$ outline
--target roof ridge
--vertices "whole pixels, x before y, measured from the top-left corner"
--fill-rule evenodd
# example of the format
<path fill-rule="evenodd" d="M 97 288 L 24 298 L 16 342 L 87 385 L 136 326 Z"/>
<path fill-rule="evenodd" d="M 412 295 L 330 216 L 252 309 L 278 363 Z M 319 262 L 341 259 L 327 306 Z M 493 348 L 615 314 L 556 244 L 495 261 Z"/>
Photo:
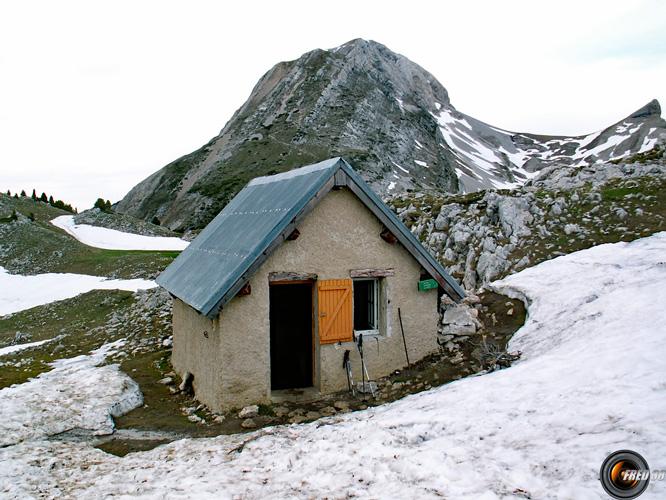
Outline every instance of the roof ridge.
<path fill-rule="evenodd" d="M 267 176 L 257 177 L 251 180 L 248 184 L 248 186 L 252 186 L 270 183 L 271 182 L 276 182 L 289 179 L 321 170 L 324 170 L 332 167 L 343 158 L 339 157 L 335 157 L 317 163 L 297 168 L 280 173 Z"/>

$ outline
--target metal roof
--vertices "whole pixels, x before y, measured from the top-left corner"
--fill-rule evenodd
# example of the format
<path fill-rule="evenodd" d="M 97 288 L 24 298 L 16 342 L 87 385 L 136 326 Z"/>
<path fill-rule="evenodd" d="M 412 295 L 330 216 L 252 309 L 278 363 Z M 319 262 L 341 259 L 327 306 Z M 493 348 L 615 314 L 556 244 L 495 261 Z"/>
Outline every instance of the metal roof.
<path fill-rule="evenodd" d="M 379 198 L 343 158 L 333 158 L 322 162 L 275 175 L 255 178 L 242 190 L 231 201 L 157 279 L 157 283 L 204 315 L 214 317 L 223 305 L 233 298 L 270 254 L 293 230 L 310 211 L 334 186 L 347 186 L 374 213 L 405 247 L 453 298 L 464 298 L 464 292 L 457 283 L 425 249 L 409 230 Z"/>

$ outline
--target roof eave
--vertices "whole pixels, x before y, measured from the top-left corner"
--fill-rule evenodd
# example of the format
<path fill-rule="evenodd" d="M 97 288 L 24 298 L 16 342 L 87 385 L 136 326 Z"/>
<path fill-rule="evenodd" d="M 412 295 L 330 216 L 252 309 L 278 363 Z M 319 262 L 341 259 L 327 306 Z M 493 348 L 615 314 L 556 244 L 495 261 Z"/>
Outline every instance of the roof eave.
<path fill-rule="evenodd" d="M 350 165 L 343 159 L 342 169 L 345 173 L 348 181 L 347 186 L 373 213 L 398 239 L 398 240 L 423 267 L 438 283 L 453 300 L 462 300 L 465 296 L 465 292 L 458 284 L 429 253 L 397 217 L 378 197 L 356 173 Z"/>
<path fill-rule="evenodd" d="M 242 289 L 251 277 L 267 259 L 271 254 L 293 231 L 330 190 L 337 185 L 336 174 L 339 170 L 344 160 L 338 159 L 324 183 L 319 187 L 305 204 L 279 232 L 275 238 L 267 244 L 256 259 L 248 265 L 246 269 L 222 297 L 207 307 L 202 308 L 201 313 L 212 319 L 216 317 L 224 306 Z"/>

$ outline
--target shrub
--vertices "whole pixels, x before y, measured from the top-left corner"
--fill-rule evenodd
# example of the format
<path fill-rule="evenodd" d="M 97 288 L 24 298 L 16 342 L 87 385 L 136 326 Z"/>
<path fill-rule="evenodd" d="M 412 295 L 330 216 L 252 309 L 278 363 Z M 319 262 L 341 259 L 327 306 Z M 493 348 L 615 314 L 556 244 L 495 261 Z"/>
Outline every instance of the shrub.
<path fill-rule="evenodd" d="M 111 202 L 108 200 L 105 201 L 103 198 L 98 198 L 95 203 L 94 207 L 99 209 L 103 212 L 108 213 L 112 213 Z"/>

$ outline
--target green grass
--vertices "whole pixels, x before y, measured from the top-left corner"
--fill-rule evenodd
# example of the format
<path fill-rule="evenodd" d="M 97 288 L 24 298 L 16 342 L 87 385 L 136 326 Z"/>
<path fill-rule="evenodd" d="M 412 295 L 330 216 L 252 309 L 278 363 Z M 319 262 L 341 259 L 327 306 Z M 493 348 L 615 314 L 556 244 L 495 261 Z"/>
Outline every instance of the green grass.
<path fill-rule="evenodd" d="M 41 202 L 26 198 L 15 199 L 2 194 L 0 198 L 0 218 L 9 218 L 14 211 L 25 216 L 34 215 L 34 222 L 0 224 L 0 265 L 15 273 L 26 274 L 34 274 L 48 272 L 67 272 L 121 278 L 153 278 L 171 263 L 179 252 L 171 251 L 150 251 L 108 250 L 90 247 L 83 244 L 49 222 L 54 218 L 68 213 Z"/>
<path fill-rule="evenodd" d="M 52 368 L 47 364 L 57 359 L 68 358 L 82 354 L 86 354 L 106 343 L 122 337 L 122 331 L 110 332 L 103 327 L 112 312 L 119 312 L 133 304 L 132 292 L 122 291 L 96 290 L 68 299 L 36 307 L 6 316 L 0 317 L 0 347 L 8 346 L 18 332 L 29 335 L 29 339 L 20 343 L 60 338 L 36 348 L 17 352 L 12 355 L 3 356 L 0 360 L 4 365 L 0 370 L 0 388 L 27 381 L 29 379 Z"/>
<path fill-rule="evenodd" d="M 601 193 L 604 201 L 614 201 L 621 200 L 629 194 L 634 194 L 642 192 L 640 188 L 632 186 L 630 187 L 608 187 L 601 190 Z"/>
<path fill-rule="evenodd" d="M 645 164 L 643 163 L 653 162 L 665 156 L 666 150 L 664 150 L 658 145 L 652 149 L 648 151 L 642 153 L 638 153 L 632 156 L 626 158 L 622 158 L 615 160 L 611 160 L 610 162 L 615 164 L 624 163 L 638 163 Z"/>

